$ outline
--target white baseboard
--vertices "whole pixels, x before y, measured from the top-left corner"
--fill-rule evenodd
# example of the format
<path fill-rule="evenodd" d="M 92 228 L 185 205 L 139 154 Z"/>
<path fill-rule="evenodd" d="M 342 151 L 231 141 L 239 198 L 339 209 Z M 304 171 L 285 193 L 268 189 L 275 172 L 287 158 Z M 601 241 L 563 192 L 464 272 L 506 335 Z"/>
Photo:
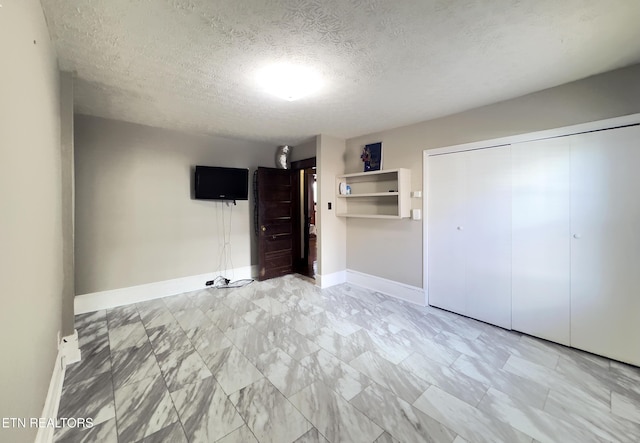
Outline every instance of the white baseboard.
<path fill-rule="evenodd" d="M 206 288 L 205 282 L 221 275 L 230 278 L 233 274 L 233 280 L 253 278 L 257 275 L 258 267 L 253 265 L 220 272 L 202 274 L 123 288 L 78 295 L 74 299 L 74 311 L 76 315 L 150 300 Z"/>
<path fill-rule="evenodd" d="M 341 271 L 333 273 L 322 275 L 317 273 L 315 277 L 316 281 L 316 285 L 321 288 L 325 288 L 337 285 L 346 282 L 346 271 Z"/>
<path fill-rule="evenodd" d="M 396 298 L 422 306 L 426 306 L 426 300 L 425 291 L 421 288 L 394 281 L 368 274 L 348 269 L 346 272 L 346 281 L 351 284 L 376 291 Z"/>
<path fill-rule="evenodd" d="M 64 379 L 67 365 L 76 362 L 80 360 L 80 351 L 78 347 L 78 335 L 75 329 L 73 334 L 60 339 L 58 334 L 58 350 L 45 402 L 41 416 L 41 421 L 46 423 L 50 420 L 57 420 Z M 37 443 L 53 443 L 55 427 L 51 426 L 40 426 L 38 430 L 35 441 Z"/>

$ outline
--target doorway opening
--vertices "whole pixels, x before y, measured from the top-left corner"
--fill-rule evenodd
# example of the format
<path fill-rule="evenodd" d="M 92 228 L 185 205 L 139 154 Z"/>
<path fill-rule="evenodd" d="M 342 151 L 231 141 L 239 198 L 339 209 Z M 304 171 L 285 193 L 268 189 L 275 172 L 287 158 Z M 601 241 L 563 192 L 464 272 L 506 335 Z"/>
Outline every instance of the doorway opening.
<path fill-rule="evenodd" d="M 298 222 L 294 222 L 299 229 L 296 229 L 300 247 L 295 251 L 294 260 L 295 268 L 296 272 L 314 279 L 317 272 L 317 231 L 316 227 L 317 213 L 317 184 L 316 161 L 315 157 L 291 163 L 291 168 L 297 176 L 297 181 L 299 184 L 297 195 L 299 201 L 298 210 L 294 217 Z"/>

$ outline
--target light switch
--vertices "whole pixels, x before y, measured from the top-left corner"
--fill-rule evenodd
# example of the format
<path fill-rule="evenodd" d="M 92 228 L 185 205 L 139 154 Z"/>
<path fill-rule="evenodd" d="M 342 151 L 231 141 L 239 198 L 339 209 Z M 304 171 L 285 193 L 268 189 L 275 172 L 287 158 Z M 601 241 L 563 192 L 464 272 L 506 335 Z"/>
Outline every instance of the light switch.
<path fill-rule="evenodd" d="M 412 191 L 411 193 L 411 197 L 414 198 L 421 198 L 422 196 L 422 191 Z"/>
<path fill-rule="evenodd" d="M 421 220 L 421 210 L 419 209 L 412 209 L 411 211 L 411 215 L 413 220 Z"/>

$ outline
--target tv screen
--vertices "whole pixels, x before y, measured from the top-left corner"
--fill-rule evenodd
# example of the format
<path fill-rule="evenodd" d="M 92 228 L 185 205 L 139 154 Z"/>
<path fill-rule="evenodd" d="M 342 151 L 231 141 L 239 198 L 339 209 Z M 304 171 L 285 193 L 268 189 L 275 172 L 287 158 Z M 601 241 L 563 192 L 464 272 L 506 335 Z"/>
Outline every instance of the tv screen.
<path fill-rule="evenodd" d="M 218 167 L 200 166 L 196 166 L 195 171 L 195 198 L 209 200 L 248 200 L 248 169 Z"/>

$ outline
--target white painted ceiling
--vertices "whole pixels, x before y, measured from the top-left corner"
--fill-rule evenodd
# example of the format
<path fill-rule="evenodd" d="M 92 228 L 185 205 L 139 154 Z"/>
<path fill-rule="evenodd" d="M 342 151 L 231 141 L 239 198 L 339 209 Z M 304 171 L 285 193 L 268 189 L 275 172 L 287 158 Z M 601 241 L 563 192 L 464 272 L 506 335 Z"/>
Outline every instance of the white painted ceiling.
<path fill-rule="evenodd" d="M 62 69 L 76 72 L 76 112 L 161 127 L 292 145 L 320 133 L 347 138 L 431 119 L 536 91 L 602 72 L 640 62 L 640 0 L 137 0 L 41 0 Z M 291 103 L 268 95 L 255 84 L 255 72 L 275 60 L 303 64 L 318 70 L 325 82 L 324 88 L 314 95 Z"/>

